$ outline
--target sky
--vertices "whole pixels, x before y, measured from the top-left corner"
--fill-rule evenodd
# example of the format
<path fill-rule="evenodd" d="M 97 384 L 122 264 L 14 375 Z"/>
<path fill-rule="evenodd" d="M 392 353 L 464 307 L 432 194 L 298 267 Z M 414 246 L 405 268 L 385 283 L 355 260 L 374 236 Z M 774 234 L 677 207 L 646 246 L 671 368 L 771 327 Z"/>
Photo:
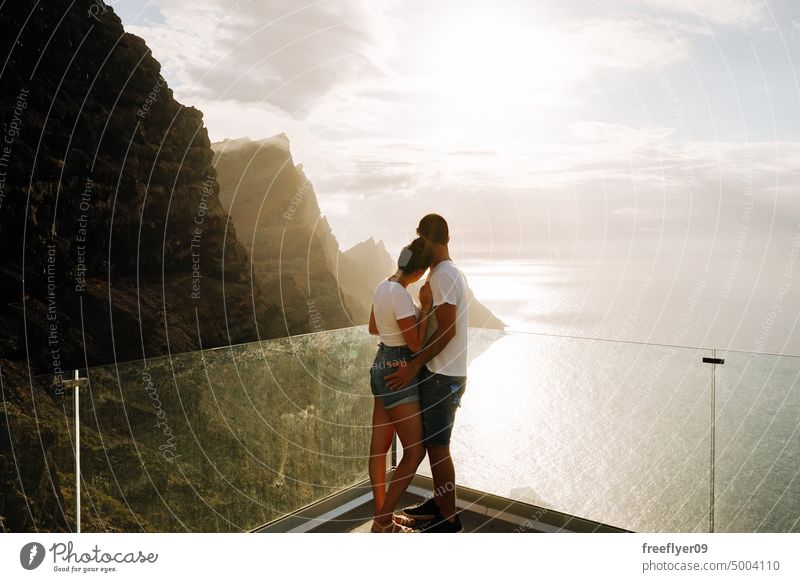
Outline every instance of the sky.
<path fill-rule="evenodd" d="M 212 141 L 246 136 L 259 140 L 283 132 L 289 136 L 294 158 L 313 182 L 322 209 L 344 249 L 372 236 L 397 249 L 412 238 L 419 216 L 434 210 L 450 221 L 455 253 L 465 257 L 619 260 L 632 256 L 695 257 L 702 265 L 731 260 L 737 254 L 782 266 L 800 228 L 800 1 L 786 0 L 427 1 L 111 0 L 127 31 L 145 38 L 178 100 L 202 110 Z"/>

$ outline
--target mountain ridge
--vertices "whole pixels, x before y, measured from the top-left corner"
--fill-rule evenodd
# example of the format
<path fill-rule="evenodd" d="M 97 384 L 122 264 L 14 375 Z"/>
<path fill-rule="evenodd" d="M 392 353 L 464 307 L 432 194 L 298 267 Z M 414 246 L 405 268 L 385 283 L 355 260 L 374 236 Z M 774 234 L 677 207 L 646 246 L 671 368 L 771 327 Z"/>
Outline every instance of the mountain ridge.
<path fill-rule="evenodd" d="M 213 143 L 214 162 L 221 188 L 220 197 L 253 261 L 254 269 L 267 292 L 283 281 L 296 284 L 304 278 L 308 281 L 307 289 L 297 288 L 296 292 L 307 301 L 314 297 L 321 302 L 320 312 L 322 321 L 339 326 L 367 324 L 371 308 L 373 291 L 380 281 L 396 271 L 395 260 L 389 255 L 384 242 L 373 236 L 342 251 L 326 217 L 322 214 L 314 187 L 300 164 L 293 159 L 289 138 L 284 132 L 263 140 L 233 138 Z M 503 329 L 505 325 L 468 291 L 470 326 Z M 305 245 L 306 263 L 299 265 L 274 251 L 278 246 L 282 250 L 287 241 L 290 247 L 301 251 Z M 283 274 L 276 278 L 275 272 Z"/>

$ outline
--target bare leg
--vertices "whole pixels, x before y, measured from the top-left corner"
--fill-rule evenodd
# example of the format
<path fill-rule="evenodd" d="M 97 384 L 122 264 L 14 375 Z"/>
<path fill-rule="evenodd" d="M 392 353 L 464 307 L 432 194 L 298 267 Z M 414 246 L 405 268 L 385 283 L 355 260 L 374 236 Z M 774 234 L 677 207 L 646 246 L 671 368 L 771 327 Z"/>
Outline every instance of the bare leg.
<path fill-rule="evenodd" d="M 395 431 L 388 414 L 379 399 L 375 397 L 372 422 L 372 432 L 369 465 L 369 475 L 372 487 L 376 514 L 381 510 L 386 496 L 386 456 L 391 444 Z"/>
<path fill-rule="evenodd" d="M 387 410 L 403 446 L 403 456 L 393 475 L 383 504 L 376 516 L 376 521 L 381 525 L 387 525 L 392 519 L 392 515 L 401 497 L 408 487 L 425 455 L 425 450 L 423 442 L 423 429 L 420 412 L 419 402 L 402 404 Z"/>
<path fill-rule="evenodd" d="M 434 492 L 437 503 L 442 514 L 447 520 L 452 522 L 455 518 L 456 508 L 456 498 L 455 471 L 453 462 L 450 453 L 450 449 L 449 445 L 432 445 L 428 447 L 428 452 L 434 484 Z"/>

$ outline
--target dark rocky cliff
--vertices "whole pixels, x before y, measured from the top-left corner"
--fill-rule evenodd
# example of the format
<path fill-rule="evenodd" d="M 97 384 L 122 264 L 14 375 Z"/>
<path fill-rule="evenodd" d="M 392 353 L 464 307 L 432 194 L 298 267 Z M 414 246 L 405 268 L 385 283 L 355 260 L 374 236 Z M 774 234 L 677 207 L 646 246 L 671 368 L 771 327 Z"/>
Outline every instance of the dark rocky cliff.
<path fill-rule="evenodd" d="M 4 137 L 11 134 L 0 216 L 4 252 L 0 261 L 0 287 L 6 310 L 2 318 L 2 356 L 11 359 L 30 359 L 39 373 L 53 368 L 52 348 L 57 346 L 63 368 L 90 365 L 249 340 L 286 334 L 279 304 L 270 304 L 258 288 L 251 294 L 248 256 L 220 204 L 210 145 L 200 111 L 176 102 L 147 46 L 140 38 L 126 33 L 110 8 L 92 10 L 96 3 L 56 1 L 38 5 L 35 16 L 27 20 L 28 6 L 16 3 L 2 7 L 3 54 L 11 57 L 3 73 L 0 116 Z M 11 46 L 18 30 L 22 29 L 18 43 Z"/>
<path fill-rule="evenodd" d="M 0 371 L 3 375 L 4 425 L 0 431 L 0 523 L 9 531 L 62 530 L 68 525 L 63 508 L 69 506 L 70 480 L 58 480 L 70 466 L 55 452 L 68 447 L 64 406 L 31 377 L 78 368 L 277 336 L 311 329 L 305 317 L 293 320 L 250 279 L 249 259 L 219 201 L 210 145 L 200 111 L 176 102 L 144 40 L 124 32 L 120 19 L 98 0 L 50 0 L 41 3 L 7 2 L 0 5 L 0 54 L 5 62 L 0 73 L 0 308 Z"/>

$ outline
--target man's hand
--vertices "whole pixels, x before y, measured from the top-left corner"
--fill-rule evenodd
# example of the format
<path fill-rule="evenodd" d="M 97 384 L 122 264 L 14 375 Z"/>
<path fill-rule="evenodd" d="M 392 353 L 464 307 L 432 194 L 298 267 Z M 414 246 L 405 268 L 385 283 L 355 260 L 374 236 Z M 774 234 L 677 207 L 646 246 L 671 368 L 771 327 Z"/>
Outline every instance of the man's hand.
<path fill-rule="evenodd" d="M 415 378 L 421 367 L 413 358 L 403 365 L 400 361 L 394 361 L 387 364 L 398 369 L 393 373 L 385 376 L 385 384 L 392 390 L 398 390 L 404 388 L 411 380 Z"/>

